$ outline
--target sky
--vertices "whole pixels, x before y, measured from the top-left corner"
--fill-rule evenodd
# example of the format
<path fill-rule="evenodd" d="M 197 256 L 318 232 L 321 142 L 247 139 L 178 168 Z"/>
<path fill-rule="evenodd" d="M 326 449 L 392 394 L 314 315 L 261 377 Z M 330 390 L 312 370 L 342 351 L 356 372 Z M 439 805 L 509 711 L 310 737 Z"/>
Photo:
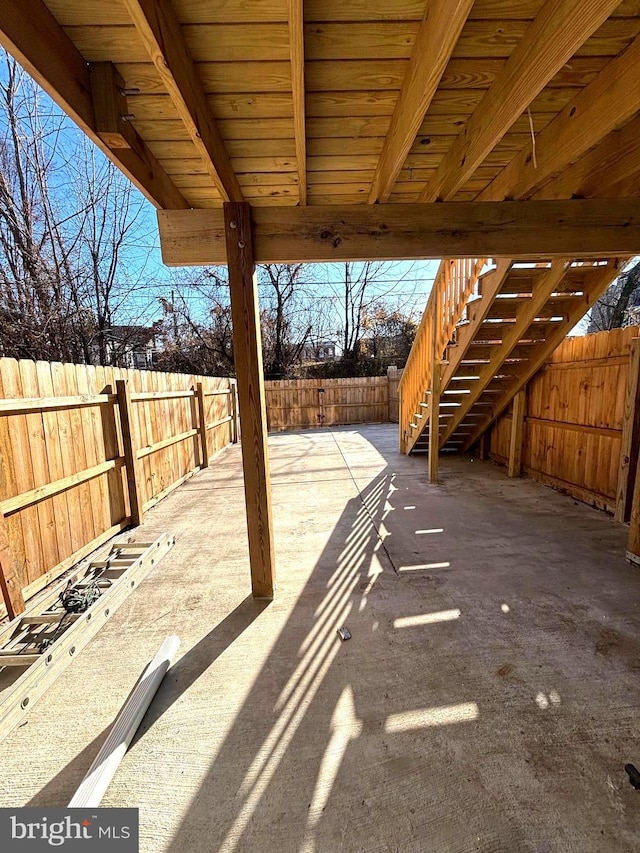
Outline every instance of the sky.
<path fill-rule="evenodd" d="M 144 282 L 145 287 L 134 287 L 127 307 L 130 317 L 121 316 L 121 322 L 130 322 L 136 319 L 149 323 L 162 316 L 161 298 L 171 302 L 172 290 L 181 293 L 191 309 L 197 313 L 206 311 L 206 300 L 194 289 L 190 291 L 186 282 L 202 274 L 202 268 L 169 269 L 162 264 L 155 208 L 138 190 L 134 190 L 140 205 L 135 243 L 124 252 L 121 273 L 123 282 Z M 428 298 L 439 261 L 382 263 L 370 291 L 370 300 L 383 299 L 392 307 L 419 320 Z M 72 219 L 74 198 L 65 183 L 71 186 L 83 177 L 73 170 L 80 158 L 74 155 L 84 140 L 84 134 L 43 91 L 39 89 L 44 122 L 50 130 L 45 139 L 54 161 L 64 165 L 59 171 L 55 171 L 52 180 L 56 187 L 61 219 L 68 215 Z M 344 265 L 324 263 L 307 267 L 303 277 L 305 281 L 298 300 L 302 306 L 315 302 L 333 306 L 339 303 L 344 277 Z M 0 83 L 7 80 L 7 66 L 1 59 L 5 54 L 0 48 Z M 100 161 L 107 160 L 95 145 L 95 157 Z M 0 111 L 0 134 L 4 117 Z M 68 211 L 63 209 L 66 202 L 70 206 Z M 340 325 L 338 315 L 334 325 Z"/>

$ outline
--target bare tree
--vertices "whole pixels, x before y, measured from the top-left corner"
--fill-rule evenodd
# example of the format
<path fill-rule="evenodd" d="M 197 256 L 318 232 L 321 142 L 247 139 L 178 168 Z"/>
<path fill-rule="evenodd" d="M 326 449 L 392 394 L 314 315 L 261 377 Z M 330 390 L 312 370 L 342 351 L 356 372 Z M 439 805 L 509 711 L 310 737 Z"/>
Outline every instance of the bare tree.
<path fill-rule="evenodd" d="M 301 329 L 295 319 L 299 316 L 296 298 L 303 286 L 302 279 L 305 267 L 301 264 L 267 264 L 258 267 L 258 278 L 263 291 L 261 318 L 264 370 L 266 378 L 280 379 L 286 377 L 298 363 L 303 349 L 312 329 L 311 324 Z"/>
<path fill-rule="evenodd" d="M 637 325 L 639 321 L 636 310 L 640 305 L 640 262 L 636 262 L 623 271 L 592 308 L 589 317 L 588 332 L 594 332 L 614 329 L 629 325 Z"/>
<path fill-rule="evenodd" d="M 0 72 L 0 352 L 5 355 L 70 361 L 109 363 L 108 331 L 119 313 L 130 317 L 139 306 L 133 297 L 142 285 L 139 263 L 136 275 L 124 271 L 123 258 L 127 251 L 149 242 L 142 223 L 143 198 L 83 135 L 70 133 L 69 122 L 13 60 L 4 55 Z"/>

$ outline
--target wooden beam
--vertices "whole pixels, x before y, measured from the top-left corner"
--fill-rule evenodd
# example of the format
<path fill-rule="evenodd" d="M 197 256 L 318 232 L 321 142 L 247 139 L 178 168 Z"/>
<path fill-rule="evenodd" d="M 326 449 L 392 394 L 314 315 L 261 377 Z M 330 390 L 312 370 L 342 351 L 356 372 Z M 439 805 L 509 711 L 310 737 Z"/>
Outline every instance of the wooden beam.
<path fill-rule="evenodd" d="M 536 136 L 535 157 L 529 146 L 522 150 L 497 176 L 479 196 L 480 201 L 498 201 L 508 198 L 523 199 L 531 196 L 566 167 L 575 162 L 609 134 L 633 117 L 640 108 L 640 36 L 620 56 L 609 62 L 596 78 L 573 98 L 552 122 Z"/>
<path fill-rule="evenodd" d="M 372 203 L 388 201 L 401 169 L 414 142 L 473 4 L 473 0 L 433 0 L 427 4 L 425 13 L 412 50 L 411 59 L 407 68 L 378 163 L 368 201 Z"/>
<path fill-rule="evenodd" d="M 562 342 L 571 330 L 603 293 L 616 277 L 618 273 L 620 263 L 616 258 L 607 265 L 588 274 L 584 287 L 584 297 L 576 300 L 576 307 L 566 315 L 565 319 L 541 345 L 536 346 L 535 353 L 527 362 L 486 416 L 478 421 L 476 427 L 469 435 L 461 449 L 462 452 L 466 451 L 503 412 L 515 396 L 544 365 L 552 353 Z"/>
<path fill-rule="evenodd" d="M 25 603 L 15 558 L 11 551 L 4 516 L 0 513 L 0 591 L 6 607 L 8 616 L 10 620 L 14 618 L 25 611 Z"/>
<path fill-rule="evenodd" d="M 633 181 L 640 172 L 640 117 L 629 122 L 620 130 L 609 134 L 601 143 L 581 157 L 578 161 L 566 168 L 532 197 L 539 199 L 582 198 L 628 196 L 637 195 L 637 189 Z"/>
<path fill-rule="evenodd" d="M 252 242 L 251 213 L 249 203 L 226 203 L 224 207 L 224 216 L 233 330 L 233 341 L 240 414 L 242 454 L 253 597 L 273 599 L 275 590 L 275 572 L 266 412 L 259 311 Z"/>
<path fill-rule="evenodd" d="M 450 200 L 467 181 L 490 152 L 546 85 L 573 56 L 586 40 L 603 24 L 619 4 L 620 0 L 547 0 L 523 38 L 519 41 L 498 76 L 441 162 L 433 178 L 420 194 L 419 201 Z"/>
<path fill-rule="evenodd" d="M 485 257 L 530 258 L 533 254 L 548 257 L 580 257 L 629 256 L 640 253 L 640 198 L 556 200 L 519 202 L 362 205 L 345 206 L 259 207 L 252 209 L 254 256 L 257 263 L 434 258 L 439 257 Z M 158 211 L 163 262 L 171 266 L 223 264 L 226 258 L 223 213 L 216 209 L 185 211 Z"/>
<path fill-rule="evenodd" d="M 299 205 L 306 205 L 307 201 L 306 131 L 305 93 L 304 27 L 304 0 L 289 0 L 289 29 L 293 108 L 294 132 L 299 193 Z"/>
<path fill-rule="evenodd" d="M 110 148 L 97 131 L 89 68 L 83 57 L 41 0 L 31 0 L 28 4 L 15 0 L 7 0 L 0 8 L 0 43 L 30 74 L 50 96 L 124 173 L 157 208 L 188 209 L 188 203 L 143 141 L 132 128 L 127 132 L 134 143 L 125 148 Z"/>
<path fill-rule="evenodd" d="M 616 521 L 623 523 L 629 520 L 633 495 L 634 482 L 633 475 L 637 468 L 640 445 L 640 338 L 636 338 L 631 341 L 622 433 L 621 448 L 616 495 L 616 508 L 614 516 Z"/>
<path fill-rule="evenodd" d="M 509 458 L 508 463 L 508 476 L 511 478 L 516 478 L 521 476 L 522 466 L 522 453 L 524 433 L 524 421 L 526 409 L 526 389 L 523 389 L 516 394 L 513 403 L 513 407 L 511 428 Z"/>
<path fill-rule="evenodd" d="M 203 161 L 208 173 L 223 199 L 241 202 L 243 194 L 233 169 L 220 132 L 208 103 L 203 84 L 185 43 L 179 20 L 170 0 L 124 0 L 126 7 L 152 61 L 170 97 Z"/>

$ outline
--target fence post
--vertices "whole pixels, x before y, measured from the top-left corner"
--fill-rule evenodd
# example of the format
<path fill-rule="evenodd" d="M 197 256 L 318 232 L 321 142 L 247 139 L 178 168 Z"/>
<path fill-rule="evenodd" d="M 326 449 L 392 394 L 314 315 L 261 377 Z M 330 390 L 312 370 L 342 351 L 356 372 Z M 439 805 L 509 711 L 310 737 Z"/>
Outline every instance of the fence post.
<path fill-rule="evenodd" d="M 623 523 L 629 520 L 634 486 L 634 479 L 638 460 L 640 439 L 640 338 L 634 338 L 631 342 L 630 348 L 629 369 L 626 392 L 621 444 L 621 448 L 616 495 L 616 505 L 614 517 L 616 521 Z"/>
<path fill-rule="evenodd" d="M 133 440 L 131 397 L 127 380 L 119 379 L 116 382 L 116 390 L 118 402 L 128 486 L 130 503 L 131 525 L 138 526 L 143 522 L 143 505 L 140 484 L 139 465 Z"/>
<path fill-rule="evenodd" d="M 202 463 L 200 467 L 204 468 L 208 467 L 208 462 L 209 458 L 207 436 L 208 431 L 207 428 L 205 408 L 204 391 L 202 382 L 198 382 L 196 388 L 196 392 L 199 416 L 199 423 L 198 427 L 200 435 L 201 443 Z"/>
<path fill-rule="evenodd" d="M 10 549 L 5 519 L 0 511 L 0 587 L 10 621 L 25 610 L 25 603 L 14 557 Z"/>
<path fill-rule="evenodd" d="M 639 457 L 635 474 L 628 539 L 626 555 L 627 560 L 633 564 L 640 565 L 640 459 Z"/>
<path fill-rule="evenodd" d="M 232 409 L 231 413 L 232 417 L 232 443 L 238 443 L 239 432 L 238 425 L 238 416 L 237 393 L 237 380 L 233 379 L 230 379 L 231 401 L 231 405 Z"/>
<path fill-rule="evenodd" d="M 491 439 L 492 429 L 490 426 L 480 438 L 478 448 L 478 456 L 481 461 L 485 461 L 490 458 L 491 446 Z"/>
<path fill-rule="evenodd" d="M 524 431 L 524 422 L 526 406 L 526 387 L 516 394 L 513 403 L 513 407 L 511 431 L 511 436 L 508 467 L 508 476 L 512 478 L 520 477 L 522 468 L 522 451 Z"/>

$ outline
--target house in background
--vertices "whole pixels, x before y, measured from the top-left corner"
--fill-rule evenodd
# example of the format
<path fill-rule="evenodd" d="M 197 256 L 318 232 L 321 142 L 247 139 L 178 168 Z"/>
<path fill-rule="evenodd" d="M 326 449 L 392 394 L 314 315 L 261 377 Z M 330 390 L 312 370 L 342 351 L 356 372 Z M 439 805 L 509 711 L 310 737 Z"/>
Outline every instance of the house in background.
<path fill-rule="evenodd" d="M 315 342 L 307 342 L 302 349 L 301 360 L 303 363 L 314 362 L 327 362 L 336 360 L 336 343 L 331 341 L 319 341 Z"/>
<path fill-rule="evenodd" d="M 106 355 L 106 363 L 113 366 L 138 369 L 150 369 L 155 365 L 158 353 L 162 351 L 161 328 L 161 321 L 156 321 L 151 327 L 132 325 L 126 325 L 112 326 L 104 331 Z"/>

